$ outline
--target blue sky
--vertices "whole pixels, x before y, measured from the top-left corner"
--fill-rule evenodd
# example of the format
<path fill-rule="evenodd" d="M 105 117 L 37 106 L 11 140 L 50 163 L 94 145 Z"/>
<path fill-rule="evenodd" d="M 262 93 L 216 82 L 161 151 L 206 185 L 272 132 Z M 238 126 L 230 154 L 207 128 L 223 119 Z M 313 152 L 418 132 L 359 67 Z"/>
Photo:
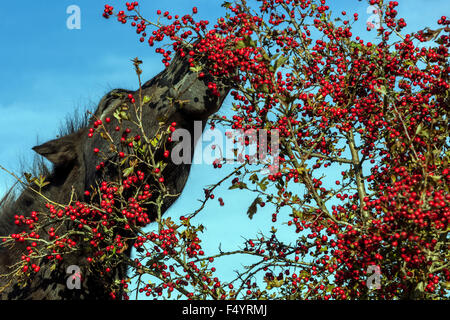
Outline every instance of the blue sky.
<path fill-rule="evenodd" d="M 19 159 L 29 163 L 33 156 L 32 147 L 55 137 L 64 118 L 76 108 L 95 107 L 102 96 L 113 88 L 135 89 L 137 85 L 136 77 L 132 69 L 130 59 L 138 56 L 143 62 L 143 77 L 146 81 L 163 69 L 159 55 L 155 54 L 153 49 L 137 41 L 137 37 L 131 27 L 122 25 L 113 19 L 105 20 L 101 16 L 105 2 L 121 9 L 126 1 L 58 0 L 35 1 L 24 0 L 19 7 L 14 1 L 4 1 L 0 7 L 0 37 L 1 41 L 0 62 L 0 164 L 10 170 L 17 172 Z M 211 203 L 199 218 L 208 227 L 204 236 L 206 250 L 215 250 L 220 242 L 223 249 L 232 249 L 242 240 L 241 236 L 251 237 L 259 230 L 267 231 L 272 212 L 268 209 L 259 214 L 252 220 L 245 218 L 245 212 L 255 196 L 226 191 L 223 187 L 217 194 L 223 197 L 226 205 L 220 208 L 217 201 Z M 225 171 L 220 172 L 207 165 L 194 165 L 184 193 L 166 214 L 175 218 L 195 210 L 198 206 L 197 199 L 203 199 L 203 186 L 216 182 Z M 408 31 L 427 26 L 436 27 L 436 21 L 443 15 L 450 16 L 450 2 L 446 0 L 402 0 L 398 9 L 400 16 L 405 17 L 408 24 Z M 141 1 L 141 12 L 148 17 L 153 18 L 157 9 L 167 10 L 174 14 L 185 14 L 194 6 L 199 7 L 199 17 L 213 21 L 222 14 L 221 1 L 211 0 L 188 1 L 184 0 L 172 0 L 156 4 L 152 1 Z M 360 18 L 353 33 L 372 41 L 376 33 L 365 31 L 365 23 L 369 16 L 366 12 L 367 1 L 343 0 L 330 2 L 336 13 L 346 10 L 349 15 L 358 11 Z M 81 8 L 81 30 L 69 30 L 66 26 L 67 15 L 66 8 L 74 4 Z M 14 181 L 7 173 L 0 171 L 0 196 Z M 223 107 L 224 112 L 230 109 L 231 101 L 227 99 Z M 224 265 L 223 270 L 230 274 L 231 267 Z"/>

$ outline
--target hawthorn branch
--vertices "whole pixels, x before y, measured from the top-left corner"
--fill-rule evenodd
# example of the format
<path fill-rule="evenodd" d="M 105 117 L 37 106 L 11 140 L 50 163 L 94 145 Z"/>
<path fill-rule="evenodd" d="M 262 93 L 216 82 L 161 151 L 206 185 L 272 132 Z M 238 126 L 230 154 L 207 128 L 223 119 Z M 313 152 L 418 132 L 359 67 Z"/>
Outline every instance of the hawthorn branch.
<path fill-rule="evenodd" d="M 352 130 L 350 130 L 347 139 L 351 153 L 352 157 L 353 165 L 353 169 L 355 173 L 355 176 L 360 204 L 360 213 L 362 217 L 366 222 L 369 218 L 368 212 L 363 209 L 364 198 L 367 196 L 364 183 L 362 176 L 362 160 L 360 161 L 357 148 L 355 144 L 354 134 Z"/>
<path fill-rule="evenodd" d="M 234 175 L 240 170 L 248 164 L 246 162 L 238 167 L 229 174 L 222 179 L 210 188 L 208 189 L 210 193 L 211 192 L 221 185 L 223 182 L 227 180 Z M 205 197 L 205 198 L 202 202 L 201 206 L 194 212 L 189 215 L 189 218 L 193 218 L 194 217 L 201 211 L 202 211 L 205 206 L 207 201 L 208 201 L 209 197 Z"/>
<path fill-rule="evenodd" d="M 302 169 L 300 173 L 307 188 L 310 193 L 314 198 L 317 204 L 323 212 L 334 219 L 330 214 L 323 201 L 313 186 L 311 178 L 306 169 L 304 163 L 307 157 L 303 157 L 302 164 L 299 164 L 295 156 L 294 156 L 292 148 L 289 141 L 283 140 L 284 144 L 283 144 L 286 149 L 288 154 L 292 160 L 295 166 Z M 293 139 L 296 150 L 299 154 L 302 154 L 300 147 L 298 146 L 297 141 Z M 292 128 L 289 121 L 288 122 L 291 130 Z"/>

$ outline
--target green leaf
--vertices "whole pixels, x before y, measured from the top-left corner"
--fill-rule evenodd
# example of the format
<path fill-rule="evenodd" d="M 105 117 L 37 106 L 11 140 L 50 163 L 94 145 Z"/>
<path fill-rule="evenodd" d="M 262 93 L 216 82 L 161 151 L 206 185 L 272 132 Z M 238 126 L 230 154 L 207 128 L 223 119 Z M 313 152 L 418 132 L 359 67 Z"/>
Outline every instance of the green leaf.
<path fill-rule="evenodd" d="M 123 119 L 121 119 L 119 110 L 116 110 L 113 114 L 113 115 L 119 122 L 120 124 L 122 120 Z"/>
<path fill-rule="evenodd" d="M 157 144 L 158 146 L 159 141 L 158 136 L 157 136 L 153 138 L 150 142 L 153 147 L 156 148 Z"/>
<path fill-rule="evenodd" d="M 263 51 L 261 59 L 260 57 L 259 60 L 260 61 L 263 59 L 267 60 L 266 61 L 270 60 L 270 58 L 268 54 L 267 55 L 266 51 Z M 275 55 L 277 56 L 280 54 Z"/>
<path fill-rule="evenodd" d="M 258 183 L 258 185 L 262 191 L 266 191 L 267 189 L 267 185 L 270 183 L 267 181 L 263 181 L 265 180 L 261 181 L 262 182 Z"/>
<path fill-rule="evenodd" d="M 267 278 L 263 280 L 266 282 L 267 282 L 266 289 L 267 290 L 272 290 L 274 288 L 279 288 L 283 286 L 284 284 L 284 279 L 278 280 L 279 279 L 269 280 Z"/>
<path fill-rule="evenodd" d="M 438 181 L 442 179 L 442 176 L 430 176 L 433 180 L 437 182 Z"/>
<path fill-rule="evenodd" d="M 261 203 L 262 201 L 263 200 L 259 197 L 255 198 L 251 205 L 249 207 L 247 211 L 247 216 L 248 214 L 249 219 L 252 219 L 254 215 L 257 211 L 257 205 Z"/>
<path fill-rule="evenodd" d="M 299 211 L 295 209 L 292 209 L 292 213 L 293 217 L 300 218 L 301 220 L 302 216 L 302 212 Z"/>
<path fill-rule="evenodd" d="M 424 136 L 422 137 L 430 138 L 430 134 L 429 130 L 425 129 L 426 128 L 421 128 L 421 131 L 420 129 L 419 135 Z"/>
<path fill-rule="evenodd" d="M 42 188 L 49 184 L 51 182 L 45 181 L 45 177 L 41 176 L 40 177 L 39 179 L 35 178 L 34 178 L 33 182 L 40 188 Z"/>
<path fill-rule="evenodd" d="M 150 100 L 151 102 L 151 98 L 149 96 L 145 95 L 143 99 L 143 104 L 145 104 L 149 102 Z"/>
<path fill-rule="evenodd" d="M 230 8 L 232 4 L 230 2 L 226 1 L 222 3 L 221 7 L 228 8 Z"/>
<path fill-rule="evenodd" d="M 288 58 L 284 56 L 280 56 L 275 62 L 274 67 L 274 71 L 275 71 L 281 66 L 288 60 Z"/>
<path fill-rule="evenodd" d="M 250 176 L 249 180 L 253 183 L 256 183 L 258 181 L 258 177 L 256 173 L 254 173 L 254 174 Z"/>
<path fill-rule="evenodd" d="M 27 181 L 27 182 L 31 184 L 32 183 L 36 180 L 38 179 L 34 177 L 29 173 L 25 172 L 23 173 Z"/>
<path fill-rule="evenodd" d="M 228 188 L 230 189 L 228 190 L 238 189 L 239 187 L 237 183 L 235 184 L 234 184 Z"/>
<path fill-rule="evenodd" d="M 262 85 L 258 86 L 257 91 L 268 94 L 269 93 L 269 89 L 267 84 L 265 83 Z"/>
<path fill-rule="evenodd" d="M 229 187 L 229 190 L 238 189 L 247 189 L 247 184 L 246 184 L 242 182 L 237 182 L 239 183 L 236 183 Z"/>
<path fill-rule="evenodd" d="M 416 133 L 416 135 L 420 134 L 421 131 L 423 127 L 422 123 L 421 125 L 420 123 L 416 129 L 415 135 Z"/>
<path fill-rule="evenodd" d="M 124 177 L 128 177 L 130 175 L 134 172 L 134 167 L 128 167 L 130 168 L 126 168 L 123 172 L 123 175 Z"/>
<path fill-rule="evenodd" d="M 120 112 L 120 117 L 125 120 L 130 120 L 130 118 L 127 112 L 123 111 Z"/>
<path fill-rule="evenodd" d="M 202 69 L 202 67 L 200 66 L 196 66 L 194 67 L 190 67 L 190 71 L 197 73 L 201 71 Z"/>
<path fill-rule="evenodd" d="M 297 97 L 289 95 L 289 93 L 285 93 L 285 96 L 280 96 L 279 98 L 287 105 L 288 105 L 295 101 Z"/>
<path fill-rule="evenodd" d="M 386 95 L 387 91 L 386 92 L 386 87 L 383 85 L 381 85 L 378 89 L 377 87 L 377 91 L 380 92 L 383 96 Z"/>
<path fill-rule="evenodd" d="M 245 47 L 246 46 L 244 42 L 245 41 L 239 40 L 241 41 L 236 42 L 236 49 L 241 49 Z"/>
<path fill-rule="evenodd" d="M 351 47 L 355 49 L 361 50 L 362 49 L 362 45 L 360 43 L 352 42 L 350 43 L 350 47 Z"/>
<path fill-rule="evenodd" d="M 160 160 L 157 164 L 158 169 L 159 168 L 161 172 L 164 170 L 167 165 L 167 163 L 161 160 L 161 162 Z"/>
<path fill-rule="evenodd" d="M 244 41 L 246 45 L 246 46 L 251 47 L 256 47 L 256 42 L 248 35 L 244 35 Z"/>

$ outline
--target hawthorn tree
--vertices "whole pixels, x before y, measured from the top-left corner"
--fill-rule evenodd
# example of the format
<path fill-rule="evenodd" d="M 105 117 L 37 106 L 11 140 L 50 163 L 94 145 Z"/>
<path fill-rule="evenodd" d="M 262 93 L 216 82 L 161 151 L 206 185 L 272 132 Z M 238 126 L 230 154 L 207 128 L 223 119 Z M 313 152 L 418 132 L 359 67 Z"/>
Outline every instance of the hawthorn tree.
<path fill-rule="evenodd" d="M 446 299 L 449 294 L 449 181 L 449 68 L 448 57 L 450 20 L 443 16 L 438 19 L 437 26 L 405 34 L 406 20 L 397 16 L 398 1 L 369 0 L 369 4 L 378 7 L 379 23 L 377 43 L 367 42 L 352 33 L 352 27 L 359 15 L 345 12 L 334 13 L 324 0 L 237 0 L 223 3 L 226 13 L 214 23 L 196 19 L 197 9 L 183 16 L 159 11 L 157 21 L 146 20 L 139 10 L 138 2 L 126 2 L 126 9 L 116 12 L 112 6 L 106 5 L 103 15 L 135 28 L 141 42 L 146 43 L 163 56 L 162 62 L 168 67 L 174 54 L 188 57 L 191 68 L 201 78 L 210 73 L 217 81 L 209 84 L 213 94 L 220 94 L 220 82 L 232 86 L 233 117 L 211 117 L 211 126 L 225 129 L 277 131 L 279 136 L 276 163 L 262 162 L 255 166 L 248 154 L 235 154 L 240 162 L 231 173 L 224 175 L 215 185 L 205 188 L 205 197 L 199 209 L 177 221 L 159 214 L 155 220 L 159 230 L 148 232 L 144 227 L 150 223 L 146 211 L 149 201 L 158 208 L 164 195 L 164 163 L 151 164 L 152 151 L 175 131 L 174 125 L 147 144 L 129 140 L 129 162 L 116 163 L 123 173 L 120 181 L 106 181 L 101 183 L 91 203 L 78 202 L 70 207 L 72 213 L 96 210 L 103 218 L 83 221 L 90 229 L 85 234 L 87 244 L 94 248 L 89 263 L 100 273 L 108 273 L 124 256 L 119 254 L 129 239 L 136 249 L 136 258 L 127 261 L 130 268 L 127 278 L 107 286 L 112 298 L 137 298 L 144 296 L 163 298 L 172 296 L 197 299 Z M 242 208 L 250 217 L 262 210 L 271 212 L 273 228 L 268 234 L 248 235 L 242 246 L 233 251 L 212 253 L 203 252 L 201 241 L 203 226 L 193 223 L 192 217 L 208 214 L 208 202 L 214 199 L 215 188 L 226 184 L 237 193 L 246 190 L 256 196 L 250 208 Z M 232 255 L 253 257 L 258 262 L 251 263 L 232 280 L 223 280 L 214 267 L 220 258 Z M 48 256 L 61 241 L 73 241 L 69 232 L 57 239 L 51 238 L 38 250 L 30 250 L 30 255 Z M 127 239 L 110 237 L 110 223 L 128 230 Z M 282 224 L 289 226 L 291 242 L 282 240 L 277 229 Z M 247 137 L 236 142 L 245 146 L 262 144 L 261 140 Z M 90 133 L 107 135 L 106 127 L 99 123 Z M 213 164 L 219 173 L 227 158 L 218 158 Z M 11 245 L 19 237 L 28 242 L 22 234 L 3 239 Z M 25 261 L 20 267 L 28 277 L 32 276 Z M 130 189 L 134 197 L 124 198 L 123 189 Z M 49 204 L 49 212 L 59 212 Z M 146 97 L 140 97 L 135 103 L 141 103 Z M 58 253 L 58 259 L 64 259 L 64 253 Z"/>

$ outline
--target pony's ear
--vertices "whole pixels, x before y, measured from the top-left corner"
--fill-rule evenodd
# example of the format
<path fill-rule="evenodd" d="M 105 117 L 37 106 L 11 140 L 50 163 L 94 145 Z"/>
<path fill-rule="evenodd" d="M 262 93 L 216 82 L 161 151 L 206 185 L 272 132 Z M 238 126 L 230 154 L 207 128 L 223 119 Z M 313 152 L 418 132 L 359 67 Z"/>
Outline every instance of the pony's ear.
<path fill-rule="evenodd" d="M 69 164 L 73 162 L 77 157 L 76 146 L 76 142 L 73 135 L 68 135 L 63 137 L 49 141 L 41 145 L 33 147 L 32 149 L 39 154 L 46 158 L 56 166 L 64 166 Z"/>

